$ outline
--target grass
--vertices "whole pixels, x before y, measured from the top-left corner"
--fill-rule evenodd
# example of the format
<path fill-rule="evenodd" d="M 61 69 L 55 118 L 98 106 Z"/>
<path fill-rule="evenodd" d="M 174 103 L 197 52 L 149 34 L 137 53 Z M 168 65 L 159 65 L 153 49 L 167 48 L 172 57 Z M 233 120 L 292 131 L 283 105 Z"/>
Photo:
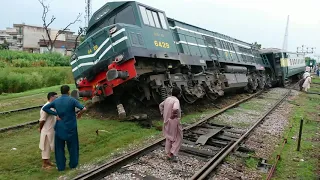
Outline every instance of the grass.
<path fill-rule="evenodd" d="M 47 100 L 46 96 L 48 92 L 54 91 L 60 94 L 60 89 L 61 85 L 59 85 L 55 86 L 27 91 L 19 93 L 9 93 L 0 95 L 0 112 L 5 111 L 33 106 L 40 105 L 44 104 Z M 70 86 L 71 90 L 76 88 L 74 84 L 67 84 Z"/>
<path fill-rule="evenodd" d="M 61 84 L 65 84 L 74 83 L 74 78 L 70 67 L 31 67 L 23 68 L 9 67 L 7 68 L 0 68 L 0 95 L 3 93 L 14 93 L 23 92 L 28 90 L 41 88 L 44 87 L 48 87 Z"/>
<path fill-rule="evenodd" d="M 254 101 L 248 101 L 250 102 L 246 102 L 239 105 L 240 108 L 248 110 L 256 110 L 261 109 L 264 105 L 264 104 Z"/>
<path fill-rule="evenodd" d="M 57 53 L 50 53 L 43 54 L 35 53 L 31 53 L 23 51 L 22 51 L 1 50 L 0 51 L 0 67 L 14 66 L 15 67 L 28 67 L 49 66 L 69 66 L 70 58 L 70 56 L 62 56 L 61 54 Z"/>
<path fill-rule="evenodd" d="M 299 104 L 301 106 L 295 106 L 290 117 L 291 129 L 288 127 L 285 132 L 285 137 L 288 137 L 288 141 L 283 150 L 281 154 L 281 161 L 279 161 L 275 174 L 273 179 L 317 179 L 317 171 L 319 174 L 320 166 L 320 158 L 319 154 L 320 144 L 319 137 L 320 139 L 319 131 L 320 133 L 320 122 L 315 122 L 315 120 L 320 120 L 319 112 L 320 112 L 320 95 L 315 95 L 303 93 L 295 100 L 295 104 Z M 296 152 L 297 146 L 297 139 L 299 131 L 300 121 L 301 117 L 304 119 L 303 130 L 301 144 L 301 150 Z M 274 153 L 272 157 L 275 158 L 280 150 L 280 146 Z M 271 162 L 275 161 L 271 158 Z M 305 161 L 300 161 L 301 158 Z M 297 137 L 293 139 L 292 137 Z"/>
<path fill-rule="evenodd" d="M 246 166 L 251 169 L 256 169 L 258 163 L 258 159 L 251 157 L 250 157 L 246 159 L 245 162 Z"/>
<path fill-rule="evenodd" d="M 85 164 L 100 163 L 107 158 L 113 153 L 122 148 L 126 148 L 131 144 L 140 144 L 146 141 L 146 139 L 152 135 L 161 134 L 154 129 L 144 129 L 133 123 L 125 122 L 121 122 L 110 120 L 107 121 L 103 120 L 91 119 L 84 117 L 84 119 L 79 120 L 78 124 L 80 147 L 80 163 L 81 165 Z M 73 170 L 67 169 L 67 171 L 60 173 L 54 169 L 48 172 L 41 171 L 41 153 L 38 146 L 39 142 L 39 133 L 35 125 L 33 128 L 29 129 L 26 128 L 21 130 L 8 132 L 0 134 L 0 145 L 1 143 L 0 152 L 0 167 L 1 171 L 0 175 L 0 179 L 55 179 L 61 175 L 72 174 L 80 170 Z M 98 129 L 103 129 L 109 132 L 106 133 L 100 133 L 98 137 L 95 132 Z M 53 153 L 51 159 L 55 162 Z M 15 151 L 11 148 L 18 148 Z"/>
<path fill-rule="evenodd" d="M 111 158 L 111 155 L 119 152 L 119 150 L 124 150 L 133 145 L 144 145 L 146 141 L 150 136 L 161 137 L 162 133 L 155 128 L 147 129 L 142 128 L 135 123 L 127 122 L 121 122 L 113 120 L 99 120 L 84 116 L 83 119 L 78 120 L 79 137 L 80 147 L 80 165 L 90 166 L 103 163 L 104 162 Z M 38 147 L 39 139 L 39 134 L 37 130 L 38 126 L 34 126 L 30 129 L 26 128 L 19 130 L 6 132 L 0 134 L 0 144 L 2 145 L 0 148 L 0 179 L 58 179 L 56 178 L 65 175 L 70 178 L 83 171 L 79 169 L 73 170 L 68 169 L 64 172 L 60 173 L 56 170 L 45 172 L 41 170 L 41 153 Z M 199 113 L 184 115 L 182 119 L 182 124 L 188 124 L 196 122 L 202 116 L 213 112 L 215 110 L 209 110 Z M 95 132 L 97 129 L 109 131 L 107 132 L 101 132 L 98 137 Z M 156 121 L 156 125 L 162 125 L 162 121 Z M 54 154 L 52 154 L 51 158 L 54 163 Z M 10 150 L 17 147 L 16 151 Z"/>
<path fill-rule="evenodd" d="M 320 77 L 314 76 L 313 75 L 312 82 L 319 83 L 320 83 Z"/>
<path fill-rule="evenodd" d="M 24 112 L 19 112 L 12 114 L 8 114 L 0 115 L 0 128 L 2 128 L 15 125 L 24 123 L 26 122 L 38 120 L 40 116 L 40 109 L 32 109 L 34 110 L 22 111 Z"/>

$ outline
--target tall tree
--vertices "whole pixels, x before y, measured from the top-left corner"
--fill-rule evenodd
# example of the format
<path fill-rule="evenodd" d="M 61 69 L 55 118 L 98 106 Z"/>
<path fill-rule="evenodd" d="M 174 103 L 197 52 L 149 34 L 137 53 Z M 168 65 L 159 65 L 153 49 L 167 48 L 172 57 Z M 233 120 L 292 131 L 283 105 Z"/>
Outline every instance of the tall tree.
<path fill-rule="evenodd" d="M 56 19 L 56 17 L 54 16 L 52 16 L 50 21 L 48 23 L 47 20 L 47 15 L 49 11 L 49 4 L 46 5 L 45 2 L 45 0 L 38 0 L 40 4 L 41 4 L 43 8 L 43 12 L 42 16 L 43 26 L 46 32 L 48 39 L 48 41 L 46 40 L 44 36 L 43 35 L 43 40 L 47 47 L 49 52 L 51 53 L 53 49 L 55 43 L 58 37 L 68 29 L 69 27 L 77 22 L 80 22 L 80 18 L 82 14 L 80 12 L 74 21 L 69 23 L 66 27 L 59 31 L 57 33 L 53 39 L 52 38 L 50 35 L 50 32 L 49 27 Z"/>

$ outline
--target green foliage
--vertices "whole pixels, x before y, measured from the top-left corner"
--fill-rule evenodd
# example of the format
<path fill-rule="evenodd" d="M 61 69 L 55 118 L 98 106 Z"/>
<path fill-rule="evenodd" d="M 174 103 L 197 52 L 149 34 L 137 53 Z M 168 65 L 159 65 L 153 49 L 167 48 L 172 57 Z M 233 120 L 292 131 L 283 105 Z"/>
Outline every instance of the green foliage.
<path fill-rule="evenodd" d="M 30 53 L 21 51 L 1 50 L 0 51 L 0 68 L 2 65 L 1 63 L 6 63 L 14 67 L 35 67 L 56 66 L 69 66 L 70 58 L 70 56 L 62 56 L 61 54 L 57 53 L 48 53 L 42 54 Z"/>
<path fill-rule="evenodd" d="M 55 67 L 31 67 L 27 68 L 0 68 L 0 83 L 1 91 L 7 93 L 15 93 L 37 88 L 46 87 L 62 84 L 68 83 L 72 83 L 74 82 L 73 78 L 72 73 L 69 68 Z"/>
<path fill-rule="evenodd" d="M 258 161 L 258 160 L 252 157 L 250 157 L 246 159 L 245 162 L 246 166 L 251 169 L 255 169 L 257 167 Z"/>
<path fill-rule="evenodd" d="M 5 39 L 3 44 L 0 44 L 0 50 L 9 49 L 9 45 Z"/>
<path fill-rule="evenodd" d="M 305 60 L 306 62 L 311 60 L 311 58 L 309 57 L 305 57 Z"/>

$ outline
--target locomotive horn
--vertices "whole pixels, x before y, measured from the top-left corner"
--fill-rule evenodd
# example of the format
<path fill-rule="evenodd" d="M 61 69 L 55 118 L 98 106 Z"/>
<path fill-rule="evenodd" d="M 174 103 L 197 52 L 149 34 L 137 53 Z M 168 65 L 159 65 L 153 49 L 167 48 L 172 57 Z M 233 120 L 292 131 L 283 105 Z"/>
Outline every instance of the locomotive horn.
<path fill-rule="evenodd" d="M 106 75 L 107 76 L 107 80 L 109 81 L 113 81 L 112 80 L 120 78 L 124 80 L 128 78 L 129 76 L 128 72 L 126 71 L 119 71 L 115 69 L 112 69 L 108 71 Z"/>

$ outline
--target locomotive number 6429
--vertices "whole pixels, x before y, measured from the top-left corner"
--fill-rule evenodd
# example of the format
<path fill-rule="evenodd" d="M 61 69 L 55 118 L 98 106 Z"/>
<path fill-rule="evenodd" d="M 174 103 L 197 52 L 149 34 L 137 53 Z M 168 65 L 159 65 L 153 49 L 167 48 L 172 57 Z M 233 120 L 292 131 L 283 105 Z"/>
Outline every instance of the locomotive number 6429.
<path fill-rule="evenodd" d="M 164 42 L 158 41 L 155 40 L 154 42 L 155 46 L 165 48 L 170 48 L 169 44 Z"/>

